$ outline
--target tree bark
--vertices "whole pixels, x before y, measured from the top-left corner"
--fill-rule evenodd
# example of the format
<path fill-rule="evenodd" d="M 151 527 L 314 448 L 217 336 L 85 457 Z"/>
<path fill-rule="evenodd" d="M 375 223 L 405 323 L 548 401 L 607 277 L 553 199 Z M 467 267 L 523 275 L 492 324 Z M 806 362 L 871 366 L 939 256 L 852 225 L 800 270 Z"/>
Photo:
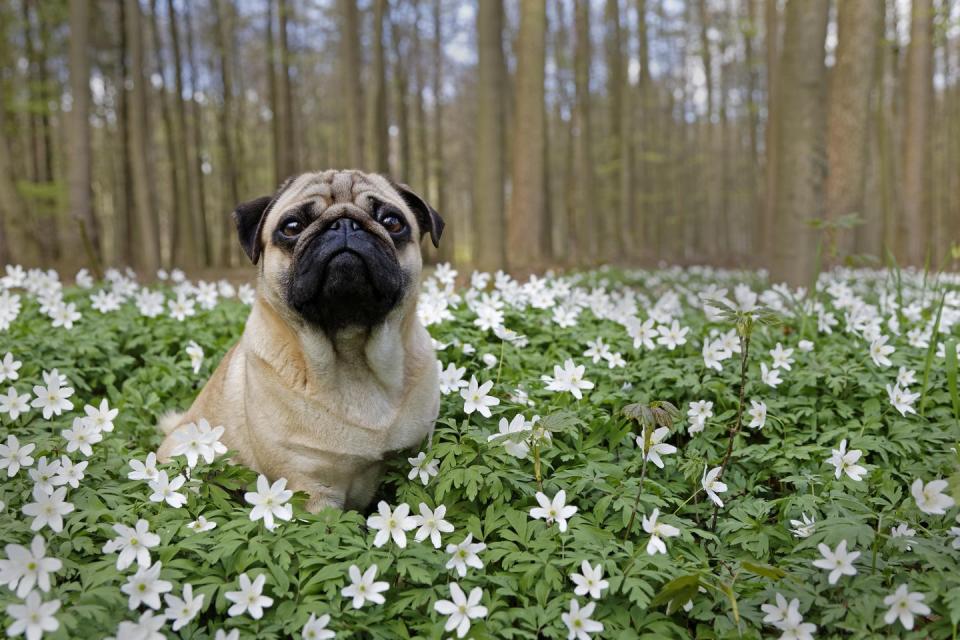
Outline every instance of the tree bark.
<path fill-rule="evenodd" d="M 72 99 L 68 137 L 70 143 L 68 173 L 71 218 L 78 231 L 85 250 L 95 272 L 99 273 L 102 259 L 99 226 L 93 212 L 92 197 L 92 162 L 90 119 L 90 57 L 89 52 L 90 14 L 90 0 L 74 0 L 70 5 L 70 85 Z"/>
<path fill-rule="evenodd" d="M 279 153 L 280 151 L 278 174 L 282 180 L 297 173 L 298 146 L 294 131 L 293 94 L 290 73 L 291 66 L 288 33 L 291 12 L 288 6 L 288 0 L 278 0 L 278 27 L 279 69 L 278 80 L 281 110 L 278 123 L 280 136 Z"/>
<path fill-rule="evenodd" d="M 198 67 L 195 54 L 193 29 L 189 4 L 187 2 L 184 6 L 184 15 L 186 35 L 187 56 L 190 72 L 190 86 L 191 138 L 193 149 L 189 171 L 194 175 L 195 194 L 191 196 L 193 215 L 196 221 L 198 237 L 202 239 L 200 243 L 202 251 L 202 264 L 209 266 L 213 264 L 213 244 L 209 221 L 207 217 L 206 189 L 203 168 L 203 131 L 204 125 L 203 116 L 197 96 L 198 88 Z"/>
<path fill-rule="evenodd" d="M 520 5 L 520 24 L 517 42 L 517 63 L 515 97 L 515 120 L 512 150 L 512 189 L 507 224 L 507 262 L 511 269 L 526 271 L 535 269 L 542 264 L 546 191 L 544 166 L 546 139 L 545 132 L 544 101 L 546 22 L 546 0 L 527 0 Z"/>
<path fill-rule="evenodd" d="M 373 0 L 374 11 L 373 22 L 373 60 L 371 72 L 371 84 L 367 117 L 367 126 L 366 143 L 367 147 L 366 160 L 369 170 L 385 173 L 389 171 L 389 141 L 387 103 L 386 58 L 384 43 L 384 29 L 389 8 L 386 0 Z"/>
<path fill-rule="evenodd" d="M 826 218 L 832 221 L 849 214 L 862 214 L 867 160 L 866 155 L 870 99 L 874 78 L 874 65 L 876 53 L 877 21 L 881 6 L 876 0 L 845 0 L 837 5 L 839 39 L 830 84 L 829 110 L 827 124 L 827 153 L 828 171 L 826 185 Z M 845 232 L 838 248 L 844 252 L 850 251 L 852 233 Z"/>
<path fill-rule="evenodd" d="M 903 166 L 902 213 L 898 222 L 901 258 L 904 263 L 920 266 L 924 261 L 929 220 L 927 202 L 927 170 L 929 150 L 929 121 L 932 85 L 932 39 L 933 11 L 932 0 L 912 0 L 910 39 L 905 68 L 905 107 L 903 137 Z"/>
<path fill-rule="evenodd" d="M 191 169 L 186 112 L 184 101 L 185 89 L 178 17 L 173 0 L 167 0 L 168 26 L 173 56 L 173 66 L 176 92 L 173 102 L 177 133 L 177 152 L 176 161 L 180 168 L 180 173 L 183 177 L 183 191 L 180 209 L 183 213 L 180 225 L 182 230 L 181 237 L 185 239 L 181 247 L 174 246 L 174 262 L 179 265 L 189 267 L 206 264 L 206 234 L 199 194 L 194 173 Z"/>
<path fill-rule="evenodd" d="M 391 74 L 393 79 L 395 118 L 398 133 L 397 138 L 397 145 L 396 164 L 394 173 L 402 182 L 409 182 L 412 174 L 411 168 L 412 146 L 409 117 L 409 64 L 416 62 L 408 58 L 405 52 L 405 38 L 397 17 L 397 12 L 394 12 L 393 17 L 390 21 L 390 35 L 394 51 L 395 61 Z"/>
<path fill-rule="evenodd" d="M 767 115 L 765 129 L 765 178 L 764 205 L 760 222 L 760 237 L 763 243 L 754 249 L 768 265 L 772 257 L 773 248 L 778 169 L 780 112 L 780 18 L 777 0 L 765 0 L 764 9 L 765 33 L 766 85 Z"/>
<path fill-rule="evenodd" d="M 574 77 L 575 95 L 573 124 L 574 136 L 574 175 L 570 177 L 574 182 L 573 215 L 570 226 L 570 239 L 571 259 L 579 264 L 590 265 L 602 258 L 599 254 L 598 233 L 605 232 L 597 226 L 602 224 L 592 210 L 592 193 L 596 186 L 594 163 L 589 82 L 591 61 L 590 14 L 590 0 L 575 0 L 575 18 Z"/>
<path fill-rule="evenodd" d="M 356 0 L 338 0 L 340 19 L 340 65 L 341 97 L 343 124 L 342 131 L 343 138 L 344 160 L 347 166 L 359 168 L 363 162 L 363 108 L 362 85 L 360 79 L 362 67 L 360 49 L 359 18 Z"/>
<path fill-rule="evenodd" d="M 476 164 L 473 189 L 474 237 L 477 252 L 475 261 L 478 268 L 485 270 L 501 268 L 505 263 L 504 232 L 504 105 L 505 71 L 502 41 L 503 19 L 503 0 L 488 0 L 480 4 L 477 17 L 478 59 L 477 117 L 476 132 Z"/>
<path fill-rule="evenodd" d="M 147 137 L 147 114 L 145 66 L 141 11 L 138 0 L 124 0 L 127 42 L 129 49 L 129 73 L 128 80 L 130 84 L 129 125 L 131 173 L 135 211 L 133 216 L 134 228 L 133 236 L 137 244 L 137 250 L 130 253 L 135 265 L 143 274 L 152 277 L 160 265 L 159 228 L 155 208 L 152 177 L 148 160 L 149 144 Z"/>
<path fill-rule="evenodd" d="M 824 48 L 827 28 L 829 0 L 788 0 L 781 73 L 791 80 L 783 84 L 780 129 L 780 144 L 777 162 L 776 222 L 774 232 L 774 254 L 771 264 L 771 276 L 775 282 L 782 280 L 794 286 L 808 285 L 813 274 L 814 237 L 809 224 L 812 219 L 823 218 L 825 165 L 825 110 L 823 104 L 825 81 Z"/>
<path fill-rule="evenodd" d="M 224 172 L 224 190 L 229 203 L 228 208 L 240 203 L 238 170 L 236 162 L 235 145 L 233 134 L 237 129 L 235 122 L 236 118 L 236 110 L 234 104 L 234 84 L 227 47 L 229 32 L 222 0 L 213 0 L 212 4 L 215 16 L 215 43 L 219 60 L 222 95 L 222 113 L 218 120 Z M 221 219 L 216 219 L 214 227 L 219 231 L 220 241 L 219 265 L 229 265 L 233 242 L 232 224 L 225 213 Z"/>
<path fill-rule="evenodd" d="M 439 248 L 438 260 L 452 261 L 456 256 L 457 239 L 459 235 L 458 224 L 463 220 L 462 216 L 454 215 L 446 210 L 446 170 L 444 156 L 445 148 L 443 114 L 443 74 L 444 64 L 443 41 L 444 33 L 442 21 L 442 0 L 433 0 L 432 9 L 432 22 L 433 26 L 431 90 L 433 101 L 431 119 L 432 124 L 431 179 L 431 198 L 435 209 L 447 216 L 448 225 L 445 229 L 443 240 Z"/>

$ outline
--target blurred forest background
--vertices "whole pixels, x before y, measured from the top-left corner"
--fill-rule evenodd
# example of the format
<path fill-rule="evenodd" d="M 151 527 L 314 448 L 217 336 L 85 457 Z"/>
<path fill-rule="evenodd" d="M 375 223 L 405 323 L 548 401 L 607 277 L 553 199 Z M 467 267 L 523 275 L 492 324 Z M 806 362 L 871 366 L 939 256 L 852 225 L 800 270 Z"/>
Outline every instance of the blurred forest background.
<path fill-rule="evenodd" d="M 417 190 L 441 212 L 449 223 L 437 258 L 489 269 L 667 262 L 769 267 L 777 277 L 800 282 L 820 263 L 895 259 L 900 263 L 958 266 L 960 234 L 960 1 L 951 0 L 2 0 L 0 9 L 0 261 L 49 266 L 131 265 L 146 272 L 172 265 L 192 270 L 245 264 L 228 214 L 238 202 L 271 193 L 286 176 L 305 170 L 355 167 L 387 173 Z"/>

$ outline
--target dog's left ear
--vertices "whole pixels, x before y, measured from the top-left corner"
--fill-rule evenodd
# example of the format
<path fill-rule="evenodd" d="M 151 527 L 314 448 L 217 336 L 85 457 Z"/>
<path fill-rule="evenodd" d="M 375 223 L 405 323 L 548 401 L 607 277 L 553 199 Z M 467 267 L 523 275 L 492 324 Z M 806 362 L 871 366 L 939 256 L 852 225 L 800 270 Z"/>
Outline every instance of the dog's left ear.
<path fill-rule="evenodd" d="M 289 177 L 280 187 L 273 196 L 263 196 L 250 201 L 238 204 L 232 215 L 236 225 L 240 244 L 254 265 L 258 262 L 263 248 L 263 244 L 260 238 L 264 222 L 273 205 L 294 179 Z"/>
<path fill-rule="evenodd" d="M 422 234 L 429 232 L 434 247 L 438 247 L 445 224 L 440 214 L 408 186 L 404 184 L 391 181 L 392 186 L 396 189 L 415 216 Z"/>

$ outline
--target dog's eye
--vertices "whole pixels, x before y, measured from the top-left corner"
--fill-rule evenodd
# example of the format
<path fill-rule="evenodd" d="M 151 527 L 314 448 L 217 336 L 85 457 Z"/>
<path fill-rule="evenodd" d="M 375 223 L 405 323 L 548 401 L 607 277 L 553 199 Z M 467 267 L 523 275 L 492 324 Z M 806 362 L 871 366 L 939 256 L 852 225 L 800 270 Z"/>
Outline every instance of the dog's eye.
<path fill-rule="evenodd" d="M 288 220 L 283 226 L 281 232 L 286 237 L 295 237 L 301 233 L 303 225 L 299 220 Z"/>
<path fill-rule="evenodd" d="M 396 215 L 392 214 L 387 214 L 380 221 L 383 226 L 389 233 L 394 234 L 400 233 L 404 229 L 405 225 L 404 221 Z"/>

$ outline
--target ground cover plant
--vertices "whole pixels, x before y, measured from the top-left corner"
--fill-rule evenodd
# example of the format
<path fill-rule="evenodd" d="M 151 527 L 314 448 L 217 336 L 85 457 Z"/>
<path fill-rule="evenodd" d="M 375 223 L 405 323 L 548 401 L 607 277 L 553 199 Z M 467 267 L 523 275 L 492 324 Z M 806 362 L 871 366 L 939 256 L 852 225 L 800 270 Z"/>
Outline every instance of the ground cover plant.
<path fill-rule="evenodd" d="M 444 396 L 433 441 L 392 460 L 377 499 L 367 512 L 304 512 L 304 497 L 229 462 L 216 425 L 201 422 L 172 463 L 158 467 L 150 454 L 161 440 L 154 426 L 164 411 L 186 407 L 241 331 L 254 291 L 224 283 L 190 283 L 177 272 L 149 288 L 119 270 L 96 282 L 83 272 L 66 288 L 55 273 L 8 268 L 0 283 L 0 535 L 0 620 L 8 635 L 29 637 L 206 638 L 376 638 L 887 637 L 956 638 L 960 617 L 960 398 L 957 390 L 960 278 L 911 272 L 839 270 L 821 275 L 814 292 L 767 285 L 762 274 L 698 269 L 546 275 L 521 284 L 504 275 L 473 274 L 469 286 L 456 288 L 454 271 L 442 264 L 424 284 L 419 312 L 436 342 Z"/>

